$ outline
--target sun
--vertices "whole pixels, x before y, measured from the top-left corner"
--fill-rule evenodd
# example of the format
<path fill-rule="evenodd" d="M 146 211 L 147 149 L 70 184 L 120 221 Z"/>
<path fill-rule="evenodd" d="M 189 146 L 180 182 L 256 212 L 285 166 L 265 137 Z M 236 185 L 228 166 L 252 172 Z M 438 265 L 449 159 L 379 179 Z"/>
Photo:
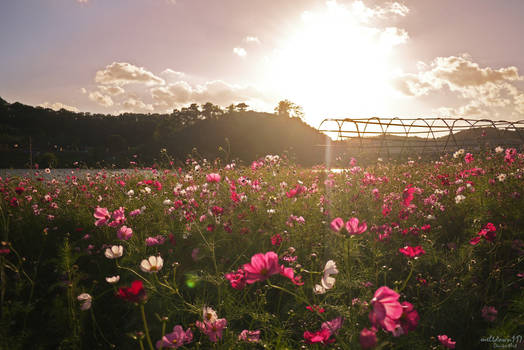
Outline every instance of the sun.
<path fill-rule="evenodd" d="M 372 10 L 366 7 L 359 1 L 347 6 L 340 5 L 334 1 L 329 1 L 323 10 L 312 12 L 304 12 L 299 23 L 293 31 L 283 36 L 279 47 L 270 58 L 267 79 L 273 90 L 281 96 L 289 99 L 303 107 L 306 115 L 306 120 L 313 125 L 328 116 L 373 116 L 382 111 L 394 94 L 389 81 L 395 69 L 391 54 L 393 47 L 407 39 L 407 34 L 396 28 L 377 28 L 369 24 L 373 16 Z"/>

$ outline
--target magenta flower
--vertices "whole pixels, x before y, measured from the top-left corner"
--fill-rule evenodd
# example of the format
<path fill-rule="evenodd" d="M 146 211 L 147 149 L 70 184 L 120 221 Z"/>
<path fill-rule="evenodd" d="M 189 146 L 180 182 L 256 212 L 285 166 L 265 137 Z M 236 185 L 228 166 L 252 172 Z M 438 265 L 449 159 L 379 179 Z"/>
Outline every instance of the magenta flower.
<path fill-rule="evenodd" d="M 183 326 L 177 325 L 173 328 L 173 332 L 166 334 L 161 340 L 157 341 L 156 346 L 157 349 L 164 348 L 177 348 L 189 343 L 193 340 L 193 333 L 189 327 L 185 332 L 182 327 Z"/>
<path fill-rule="evenodd" d="M 447 335 L 438 335 L 438 339 L 443 346 L 450 349 L 454 349 L 455 347 L 456 342 L 451 340 Z"/>
<path fill-rule="evenodd" d="M 471 163 L 474 159 L 473 155 L 470 153 L 468 153 L 466 154 L 464 159 L 467 164 Z"/>
<path fill-rule="evenodd" d="M 132 237 L 132 233 L 133 233 L 132 229 L 124 225 L 119 229 L 117 233 L 117 237 L 122 240 L 128 240 Z"/>
<path fill-rule="evenodd" d="M 368 317 L 375 327 L 379 325 L 384 329 L 388 331 L 393 332 L 397 326 L 399 319 L 402 315 L 403 311 L 402 305 L 398 302 L 399 294 L 386 286 L 384 286 L 377 289 L 371 302 L 373 308 Z"/>
<path fill-rule="evenodd" d="M 405 188 L 402 195 L 403 202 L 403 206 L 408 207 L 410 206 L 411 202 L 414 198 L 415 187 L 414 189 L 411 184 Z"/>
<path fill-rule="evenodd" d="M 401 304 L 403 309 L 403 313 L 399 320 L 399 323 L 393 333 L 394 336 L 398 336 L 406 334 L 410 331 L 414 330 L 417 326 L 420 319 L 418 313 L 414 308 L 412 304 L 408 302 L 402 302 Z"/>
<path fill-rule="evenodd" d="M 498 312 L 495 307 L 491 306 L 484 306 L 482 310 L 482 316 L 486 321 L 490 322 L 494 322 L 496 319 Z"/>
<path fill-rule="evenodd" d="M 333 219 L 330 225 L 330 227 L 333 231 L 338 232 L 344 227 L 344 222 L 342 218 L 338 217 L 334 219 Z"/>
<path fill-rule="evenodd" d="M 359 341 L 362 348 L 365 349 L 373 348 L 377 343 L 376 331 L 378 331 L 373 327 L 372 326 L 371 330 L 365 328 L 360 332 Z"/>
<path fill-rule="evenodd" d="M 250 263 L 244 264 L 243 269 L 246 273 L 246 281 L 249 285 L 258 281 L 263 281 L 272 275 L 278 274 L 282 271 L 279 265 L 278 256 L 275 252 L 270 251 L 265 254 L 259 253 L 252 256 Z"/>
<path fill-rule="evenodd" d="M 477 233 L 477 236 L 471 239 L 470 242 L 471 245 L 475 245 L 479 243 L 482 238 L 484 238 L 493 243 L 496 237 L 496 226 L 489 222 Z"/>
<path fill-rule="evenodd" d="M 260 330 L 251 331 L 247 330 L 243 330 L 240 334 L 238 338 L 239 341 L 243 341 L 252 343 L 259 342 L 260 338 Z"/>
<path fill-rule="evenodd" d="M 227 325 L 227 320 L 222 318 L 223 319 L 218 319 L 214 322 L 210 322 L 204 319 L 204 322 L 196 321 L 196 325 L 200 330 L 200 331 L 208 336 L 210 341 L 215 342 L 222 338 L 222 334 L 223 330 Z"/>
<path fill-rule="evenodd" d="M 323 345 L 329 344 L 335 342 L 335 339 L 330 339 L 330 338 L 332 334 L 328 329 L 322 329 L 314 333 L 307 331 L 304 332 L 303 336 L 307 344 L 310 344 L 319 343 Z"/>
<path fill-rule="evenodd" d="M 425 250 L 420 246 L 410 247 L 412 246 L 406 246 L 402 248 L 399 248 L 399 252 L 411 258 L 414 258 L 419 256 L 425 254 Z"/>
<path fill-rule="evenodd" d="M 211 173 L 206 175 L 206 181 L 210 183 L 217 183 L 221 181 L 221 176 L 219 174 L 215 173 Z"/>
<path fill-rule="evenodd" d="M 289 267 L 284 267 L 282 264 L 280 267 L 280 274 L 285 277 L 289 278 L 294 284 L 300 286 L 304 284 L 304 282 L 301 282 L 301 276 L 295 276 L 294 273 L 294 269 Z"/>
<path fill-rule="evenodd" d="M 107 222 L 111 217 L 111 216 L 107 208 L 96 207 L 93 216 L 97 219 L 95 222 L 95 226 L 102 226 L 107 224 Z"/>
<path fill-rule="evenodd" d="M 147 299 L 146 293 L 143 287 L 143 284 L 141 280 L 136 280 L 132 282 L 131 287 L 123 287 L 119 288 L 117 295 L 120 298 L 127 301 L 136 303 L 143 302 Z"/>
<path fill-rule="evenodd" d="M 241 268 L 240 268 L 235 272 L 225 274 L 225 278 L 229 281 L 231 285 L 234 289 L 241 290 L 245 287 L 246 283 L 246 275 L 245 271 Z"/>
<path fill-rule="evenodd" d="M 345 225 L 347 232 L 348 230 L 349 235 L 355 235 L 364 233 L 367 229 L 367 224 L 364 222 L 359 224 L 359 219 L 357 218 L 351 218 Z"/>

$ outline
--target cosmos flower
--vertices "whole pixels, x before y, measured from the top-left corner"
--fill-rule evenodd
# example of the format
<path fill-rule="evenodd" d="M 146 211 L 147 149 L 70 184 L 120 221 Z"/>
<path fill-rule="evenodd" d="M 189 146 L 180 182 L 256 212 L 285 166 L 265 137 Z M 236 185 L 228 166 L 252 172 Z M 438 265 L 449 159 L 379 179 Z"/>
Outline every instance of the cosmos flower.
<path fill-rule="evenodd" d="M 163 265 L 163 259 L 159 256 L 151 256 L 147 259 L 145 259 L 141 261 L 140 267 L 143 272 L 151 273 L 155 273 L 162 269 Z"/>

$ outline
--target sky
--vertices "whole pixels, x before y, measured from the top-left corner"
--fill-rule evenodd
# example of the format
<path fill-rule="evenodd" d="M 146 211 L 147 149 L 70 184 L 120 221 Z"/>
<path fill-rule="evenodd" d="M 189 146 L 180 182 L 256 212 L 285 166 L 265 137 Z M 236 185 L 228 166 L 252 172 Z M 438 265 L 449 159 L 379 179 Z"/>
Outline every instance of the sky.
<path fill-rule="evenodd" d="M 246 102 L 252 110 L 272 112 L 280 100 L 288 99 L 303 108 L 306 122 L 317 128 L 323 118 L 352 117 L 459 117 L 516 120 L 524 119 L 524 0 L 401 0 L 397 1 L 343 0 L 1 0 L 0 5 L 0 97 L 8 101 L 57 109 L 63 108 L 83 112 L 116 114 L 124 112 L 167 113 L 193 103 L 203 104 L 209 102 L 225 107 L 233 103 Z"/>

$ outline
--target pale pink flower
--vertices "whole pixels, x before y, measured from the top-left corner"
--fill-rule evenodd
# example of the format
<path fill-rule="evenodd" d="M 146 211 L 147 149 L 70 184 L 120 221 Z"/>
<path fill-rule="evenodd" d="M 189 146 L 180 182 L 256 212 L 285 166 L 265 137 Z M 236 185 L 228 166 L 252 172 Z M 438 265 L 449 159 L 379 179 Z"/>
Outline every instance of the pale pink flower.
<path fill-rule="evenodd" d="M 359 224 L 359 222 L 358 218 L 351 218 L 345 225 L 346 229 L 350 235 L 355 235 L 364 233 L 367 229 L 367 224 L 364 222 Z"/>
<path fill-rule="evenodd" d="M 338 217 L 331 221 L 330 227 L 333 231 L 338 232 L 344 227 L 344 222 L 342 218 Z"/>
<path fill-rule="evenodd" d="M 222 318 L 223 319 L 218 319 L 214 322 L 211 322 L 204 320 L 204 322 L 196 321 L 196 325 L 200 330 L 200 331 L 208 336 L 210 341 L 215 342 L 222 338 L 222 334 L 223 330 L 227 325 L 227 320 Z"/>
<path fill-rule="evenodd" d="M 450 349 L 454 349 L 456 344 L 456 342 L 451 340 L 451 338 L 446 335 L 438 335 L 437 337 L 441 344 L 445 347 Z"/>
<path fill-rule="evenodd" d="M 132 236 L 133 232 L 132 229 L 124 225 L 119 229 L 117 233 L 117 237 L 122 240 L 129 240 Z"/>
<path fill-rule="evenodd" d="M 78 295 L 77 300 L 81 302 L 81 310 L 83 311 L 87 310 L 91 308 L 92 300 L 92 298 L 90 294 L 86 293 L 81 293 L 83 294 Z"/>
<path fill-rule="evenodd" d="M 145 259 L 141 261 L 140 267 L 143 272 L 151 273 L 155 273 L 162 269 L 163 265 L 163 259 L 159 256 L 151 256 L 147 259 Z"/>
<path fill-rule="evenodd" d="M 221 181 L 221 176 L 219 174 L 215 173 L 211 173 L 206 175 L 206 181 L 210 183 L 217 183 Z"/>
<path fill-rule="evenodd" d="M 238 338 L 239 341 L 244 341 L 253 343 L 255 342 L 259 342 L 260 340 L 260 330 L 251 331 L 249 330 L 243 330 L 240 334 Z"/>
<path fill-rule="evenodd" d="M 107 224 L 107 222 L 111 217 L 109 212 L 106 208 L 96 207 L 93 216 L 97 219 L 95 222 L 95 226 L 102 226 L 106 224 Z"/>

